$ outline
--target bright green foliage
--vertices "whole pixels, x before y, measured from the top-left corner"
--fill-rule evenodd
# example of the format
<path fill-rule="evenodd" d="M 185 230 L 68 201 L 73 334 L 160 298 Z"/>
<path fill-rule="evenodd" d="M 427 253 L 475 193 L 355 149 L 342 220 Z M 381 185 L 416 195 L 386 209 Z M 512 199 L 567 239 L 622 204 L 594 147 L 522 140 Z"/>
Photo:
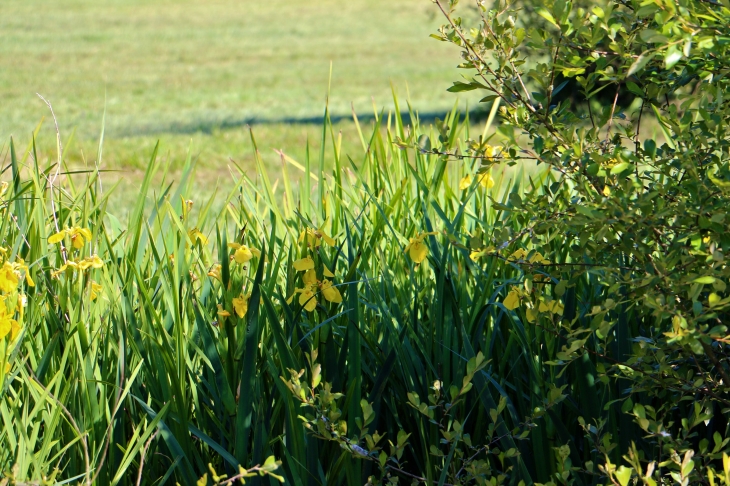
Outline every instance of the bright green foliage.
<path fill-rule="evenodd" d="M 729 270 L 725 256 L 730 249 L 727 206 L 730 187 L 730 3 L 726 0 L 614 0 L 582 6 L 563 0 L 554 0 L 535 10 L 547 28 L 535 29 L 536 19 L 502 2 L 478 2 L 481 18 L 471 26 L 457 17 L 456 0 L 440 7 L 448 22 L 435 37 L 455 44 L 462 51 L 463 67 L 477 74 L 454 84 L 453 91 L 483 90 L 485 101 L 494 101 L 499 107 L 504 148 L 497 157 L 487 152 L 486 139 L 472 139 L 467 150 L 454 155 L 481 158 L 483 170 L 527 158 L 551 171 L 550 179 L 534 182 L 535 191 L 510 195 L 508 208 L 519 223 L 518 233 L 493 233 L 492 247 L 521 248 L 529 242 L 540 252 L 538 260 L 520 253 L 514 263 L 522 275 L 503 305 L 515 311 L 524 325 L 553 335 L 560 350 L 550 362 L 559 376 L 581 368 L 586 377 L 567 382 L 570 401 L 587 435 L 568 435 L 574 477 L 555 470 L 552 482 L 589 482 L 596 472 L 623 486 L 635 479 L 651 485 L 666 481 L 682 484 L 726 481 L 727 427 L 725 415 L 730 403 L 730 371 L 727 322 L 730 317 Z M 571 99 L 553 100 L 572 79 L 580 89 Z M 601 91 L 610 93 L 611 102 L 595 105 Z M 627 95 L 634 100 L 623 109 L 618 97 Z M 646 127 L 653 126 L 660 136 L 650 136 Z"/>
<path fill-rule="evenodd" d="M 258 484 L 380 484 L 411 483 L 484 485 L 678 483 L 730 484 L 726 342 L 725 191 L 728 154 L 726 87 L 728 8 L 705 0 L 675 7 L 608 3 L 584 13 L 566 3 L 546 5 L 539 18 L 554 26 L 545 31 L 524 31 L 518 12 L 484 13 L 486 25 L 465 33 L 452 11 L 442 35 L 465 49 L 467 66 L 480 68 L 477 78 L 455 89 L 492 87 L 503 108 L 500 145 L 469 134 L 470 122 L 454 112 L 431 128 L 404 125 L 398 114 L 378 118 L 370 136 L 359 133 L 365 156 L 355 161 L 345 155 L 328 119 L 322 133 L 322 152 L 299 163 L 283 156 L 281 184 L 271 183 L 259 157 L 256 178 L 239 171 L 221 212 L 214 212 L 212 201 L 189 201 L 195 170 L 189 162 L 179 182 L 150 190 L 159 164 L 154 153 L 128 221 L 120 222 L 108 205 L 110 190 L 97 172 L 71 173 L 59 148 L 58 160 L 47 167 L 34 154 L 8 150 L 10 183 L 3 199 L 0 240 L 8 266 L 0 291 L 19 303 L 5 309 L 10 330 L 0 340 L 9 366 L 0 401 L 0 466 L 11 482 L 64 480 L 98 484 L 231 484 L 234 477 Z M 563 102 L 553 107 L 549 79 L 578 77 L 590 96 L 600 88 L 641 93 L 636 109 L 587 104 L 585 113 Z M 660 127 L 664 140 L 651 140 L 638 128 L 640 115 Z M 672 45 L 686 35 L 693 40 L 688 49 L 665 60 Z M 541 162 L 525 171 L 503 167 L 522 158 Z M 527 65 L 522 58 L 539 47 L 545 64 Z M 648 28 L 668 40 L 643 34 Z"/>
<path fill-rule="evenodd" d="M 339 139 L 326 123 L 322 134 L 331 149 L 300 164 L 285 158 L 283 186 L 272 185 L 261 165 L 256 180 L 240 173 L 220 214 L 212 211 L 212 202 L 189 201 L 194 169 L 190 163 L 178 184 L 165 182 L 159 192 L 150 189 L 159 166 L 154 153 L 129 219 L 122 223 L 107 206 L 111 190 L 98 172 L 73 173 L 55 162 L 43 170 L 31 150 L 18 157 L 14 145 L 9 152 L 12 180 L 4 197 L 2 236 L 7 262 L 17 263 L 17 276 L 30 275 L 36 287 L 18 282 L 27 298 L 21 334 L 4 338 L 13 350 L 0 406 L 3 415 L 1 468 L 17 480 L 52 478 L 106 484 L 151 484 L 167 479 L 186 484 L 223 482 L 275 456 L 282 465 L 272 472 L 291 484 L 356 484 L 419 480 L 443 483 L 532 483 L 560 470 L 570 472 L 570 459 L 555 452 L 581 430 L 574 408 L 566 406 L 567 384 L 582 379 L 586 397 L 595 396 L 596 371 L 570 370 L 560 373 L 548 363 L 558 361 L 564 338 L 526 324 L 499 302 L 516 289 L 519 299 L 528 295 L 517 260 L 546 263 L 529 244 L 517 251 L 491 248 L 488 235 L 518 235 L 521 223 L 509 202 L 538 190 L 518 172 L 489 172 L 490 184 L 482 184 L 473 159 L 454 162 L 429 152 L 466 151 L 470 122 L 453 113 L 430 130 L 419 125 L 405 127 L 398 116 L 380 120 L 362 144 L 367 156 L 356 163 L 339 153 Z M 546 314 L 558 323 L 563 304 L 546 297 Z M 397 147 L 409 134 L 422 143 L 418 150 Z M 295 186 L 290 175 L 301 168 L 305 174 Z M 533 174 L 538 182 L 552 176 L 544 172 Z M 601 404 L 595 403 L 591 413 L 598 417 Z"/>

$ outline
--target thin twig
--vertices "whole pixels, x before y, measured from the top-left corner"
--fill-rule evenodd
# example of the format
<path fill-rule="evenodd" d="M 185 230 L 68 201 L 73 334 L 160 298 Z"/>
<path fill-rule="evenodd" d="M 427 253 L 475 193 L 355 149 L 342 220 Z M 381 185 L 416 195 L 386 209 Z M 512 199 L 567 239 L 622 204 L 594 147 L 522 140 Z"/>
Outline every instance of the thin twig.
<path fill-rule="evenodd" d="M 40 94 L 36 93 L 39 98 L 46 104 L 51 112 L 55 125 L 57 140 L 57 162 L 56 169 L 52 177 L 48 179 L 50 186 L 50 193 L 52 214 L 57 234 L 60 230 L 56 214 L 56 209 L 54 195 L 53 191 L 55 182 L 59 175 L 62 162 L 63 150 L 59 126 L 51 103 Z M 60 243 L 64 264 L 67 263 L 67 251 L 62 240 Z"/>
<path fill-rule="evenodd" d="M 423 477 L 418 476 L 407 472 L 401 469 L 388 465 L 386 468 L 397 473 L 411 478 L 424 483 L 428 483 L 428 479 Z M 441 483 L 445 486 L 456 486 L 456 485 L 448 483 Z M 432 483 L 439 484 L 439 481 L 433 480 L 432 479 Z"/>
<path fill-rule="evenodd" d="M 140 465 L 138 473 L 137 481 L 136 482 L 136 486 L 140 486 L 142 478 L 142 474 L 143 470 L 145 457 L 149 447 L 160 431 L 158 429 L 148 440 L 145 445 L 141 453 L 140 460 Z"/>
<path fill-rule="evenodd" d="M 553 65 L 551 73 L 551 77 L 548 90 L 548 96 L 546 105 L 545 109 L 546 117 L 549 116 L 550 107 L 554 88 L 554 83 L 556 68 L 557 58 L 559 53 L 560 45 L 562 41 L 562 34 L 555 49 L 555 53 L 553 59 Z"/>
<path fill-rule="evenodd" d="M 612 127 L 615 110 L 617 103 L 621 83 L 618 83 L 610 115 L 608 122 L 608 126 L 607 129 L 605 143 L 607 147 L 610 137 L 610 132 Z"/>

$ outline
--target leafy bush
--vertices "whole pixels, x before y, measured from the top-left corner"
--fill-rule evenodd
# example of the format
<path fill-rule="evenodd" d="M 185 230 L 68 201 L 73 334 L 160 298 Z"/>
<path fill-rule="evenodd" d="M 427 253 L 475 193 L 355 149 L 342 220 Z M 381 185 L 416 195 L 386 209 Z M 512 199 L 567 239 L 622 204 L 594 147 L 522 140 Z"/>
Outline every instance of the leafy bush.
<path fill-rule="evenodd" d="M 549 168 L 552 177 L 529 195 L 513 196 L 509 209 L 520 221 L 519 233 L 494 239 L 497 247 L 530 242 L 541 254 L 519 256 L 523 275 L 503 304 L 517 312 L 522 322 L 558 336 L 566 344 L 551 364 L 560 373 L 583 366 L 602 406 L 598 414 L 585 407 L 596 398 L 579 396 L 575 381 L 567 383 L 587 434 L 570 438 L 575 467 L 591 460 L 591 448 L 603 458 L 602 474 L 624 486 L 634 477 L 647 484 L 728 481 L 727 414 L 729 398 L 727 321 L 730 301 L 726 291 L 730 271 L 724 259 L 730 245 L 727 229 L 727 192 L 730 187 L 730 106 L 727 102 L 730 58 L 730 1 L 609 1 L 586 8 L 556 0 L 535 11 L 550 27 L 541 31 L 520 20 L 521 11 L 497 5 L 491 11 L 480 1 L 481 22 L 470 28 L 456 15 L 456 0 L 441 8 L 448 22 L 436 37 L 461 48 L 464 67 L 477 73 L 454 85 L 453 91 L 484 90 L 485 100 L 499 102 L 505 148 L 494 157 L 484 139 L 473 139 L 464 155 L 482 160 L 482 170 L 526 158 Z M 558 78 L 574 79 L 589 102 L 586 114 L 578 113 L 568 101 L 553 102 L 568 81 L 556 84 Z M 559 325 L 542 317 L 550 299 L 561 299 L 567 308 Z M 635 111 L 616 104 L 621 90 L 633 93 Z M 613 102 L 590 109 L 601 90 L 613 93 Z M 647 136 L 647 124 L 659 127 L 661 138 Z M 616 469 L 622 454 L 627 463 Z"/>

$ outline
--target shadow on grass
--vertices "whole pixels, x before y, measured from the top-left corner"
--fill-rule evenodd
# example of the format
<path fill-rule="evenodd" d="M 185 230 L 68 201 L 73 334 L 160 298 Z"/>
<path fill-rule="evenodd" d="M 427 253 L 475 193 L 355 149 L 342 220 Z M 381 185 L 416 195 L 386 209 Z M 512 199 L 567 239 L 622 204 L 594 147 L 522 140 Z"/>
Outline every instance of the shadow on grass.
<path fill-rule="evenodd" d="M 142 135 L 151 135 L 167 133 L 178 134 L 192 134 L 196 133 L 211 134 L 217 131 L 224 131 L 248 126 L 281 124 L 296 125 L 321 125 L 324 121 L 324 116 L 313 116 L 309 117 L 288 117 L 278 118 L 246 117 L 238 119 L 228 119 L 194 120 L 189 123 L 172 123 L 165 125 L 145 125 L 123 130 L 115 135 L 126 137 L 130 137 Z M 416 115 L 421 124 L 432 124 L 437 118 L 442 120 L 448 115 L 446 111 L 419 112 Z M 489 110 L 480 107 L 469 111 L 470 120 L 477 122 L 487 118 Z M 333 124 L 343 122 L 352 121 L 352 114 L 341 115 L 330 115 L 330 119 Z M 376 117 L 372 114 L 357 114 L 360 123 L 371 123 Z M 400 112 L 404 125 L 413 125 L 413 121 L 409 112 Z M 387 116 L 388 112 L 384 112 L 382 116 Z"/>

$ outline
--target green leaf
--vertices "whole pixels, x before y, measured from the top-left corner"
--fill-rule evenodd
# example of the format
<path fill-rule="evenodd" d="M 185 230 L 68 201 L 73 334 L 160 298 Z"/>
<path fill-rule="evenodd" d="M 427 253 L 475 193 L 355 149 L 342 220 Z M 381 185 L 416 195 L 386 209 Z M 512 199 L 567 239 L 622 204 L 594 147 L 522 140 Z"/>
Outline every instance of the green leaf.
<path fill-rule="evenodd" d="M 619 482 L 621 486 L 627 486 L 631 477 L 633 469 L 632 468 L 628 468 L 624 466 L 621 466 L 616 470 L 615 475 Z"/>
<path fill-rule="evenodd" d="M 620 174 L 632 166 L 627 162 L 621 162 L 613 167 L 610 172 L 610 173 L 614 175 L 616 174 Z"/>
<path fill-rule="evenodd" d="M 539 8 L 537 11 L 538 15 L 539 15 L 557 27 L 558 27 L 558 24 L 552 14 L 544 8 Z"/>
<path fill-rule="evenodd" d="M 675 46 L 673 46 L 666 52 L 664 60 L 666 69 L 671 69 L 681 60 L 683 56 L 681 52 L 677 50 Z"/>
<path fill-rule="evenodd" d="M 702 284 L 712 284 L 714 283 L 716 279 L 714 277 L 710 276 L 705 276 L 697 278 L 693 281 L 693 283 Z"/>
<path fill-rule="evenodd" d="M 626 85 L 630 92 L 631 92 L 642 98 L 646 95 L 645 94 L 641 88 L 635 83 L 630 81 L 629 80 L 626 84 Z"/>
<path fill-rule="evenodd" d="M 482 87 L 484 87 L 475 82 L 469 83 L 457 82 L 452 83 L 454 85 L 447 89 L 448 92 L 456 93 L 459 92 L 471 91 Z"/>
<path fill-rule="evenodd" d="M 651 43 L 659 43 L 666 44 L 669 40 L 667 37 L 652 29 L 646 29 L 640 32 L 640 37 L 644 42 Z"/>
<path fill-rule="evenodd" d="M 627 77 L 632 75 L 642 70 L 651 60 L 654 57 L 655 53 L 644 52 L 638 57 L 630 67 L 628 72 Z"/>

